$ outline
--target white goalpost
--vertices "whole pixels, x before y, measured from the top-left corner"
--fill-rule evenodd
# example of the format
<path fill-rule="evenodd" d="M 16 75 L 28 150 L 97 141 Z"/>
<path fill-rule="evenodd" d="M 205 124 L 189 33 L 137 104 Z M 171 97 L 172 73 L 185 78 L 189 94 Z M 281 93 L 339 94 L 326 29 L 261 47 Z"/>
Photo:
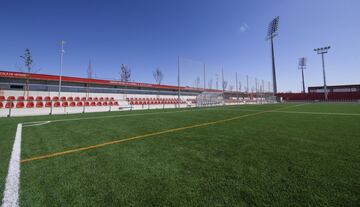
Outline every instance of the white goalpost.
<path fill-rule="evenodd" d="M 196 99 L 196 106 L 199 107 L 219 106 L 221 106 L 225 104 L 223 94 L 222 92 L 203 92 L 197 96 Z"/>

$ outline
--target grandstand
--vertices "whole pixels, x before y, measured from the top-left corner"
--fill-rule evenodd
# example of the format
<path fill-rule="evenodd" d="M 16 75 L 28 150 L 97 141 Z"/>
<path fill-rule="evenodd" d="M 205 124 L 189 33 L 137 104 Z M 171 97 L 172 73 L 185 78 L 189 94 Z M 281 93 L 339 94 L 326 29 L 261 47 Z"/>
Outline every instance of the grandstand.
<path fill-rule="evenodd" d="M 194 87 L 180 87 L 168 85 L 151 84 L 132 82 L 123 82 L 112 80 L 91 79 L 74 77 L 63 76 L 62 80 L 61 93 L 59 93 L 59 76 L 42 74 L 32 74 L 16 72 L 0 71 L 0 116 L 17 116 L 34 115 L 63 114 L 95 112 L 147 109 L 197 107 L 196 99 L 202 92 L 222 94 L 222 90 L 193 88 Z M 225 91 L 225 104 L 263 103 L 265 99 L 263 94 Z"/>

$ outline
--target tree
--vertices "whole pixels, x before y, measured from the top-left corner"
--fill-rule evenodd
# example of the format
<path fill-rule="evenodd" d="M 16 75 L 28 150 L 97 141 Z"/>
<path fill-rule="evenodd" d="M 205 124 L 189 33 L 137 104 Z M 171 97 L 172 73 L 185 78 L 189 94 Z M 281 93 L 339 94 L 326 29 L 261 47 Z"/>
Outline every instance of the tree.
<path fill-rule="evenodd" d="M 159 67 L 158 66 L 154 72 L 153 70 L 153 76 L 155 80 L 156 83 L 160 85 L 164 76 L 163 72 L 161 71 Z"/>
<path fill-rule="evenodd" d="M 131 68 L 129 66 L 122 64 L 120 70 L 120 80 L 123 82 L 130 82 L 131 78 L 130 80 L 131 74 Z"/>
<path fill-rule="evenodd" d="M 195 84 L 196 88 L 199 88 L 200 82 L 200 77 L 197 77 L 195 80 Z"/>
<path fill-rule="evenodd" d="M 212 89 L 213 79 L 210 79 L 208 82 L 208 88 L 211 89 Z"/>
<path fill-rule="evenodd" d="M 234 86 L 233 85 L 229 85 L 229 90 L 232 91 L 233 91 Z"/>
<path fill-rule="evenodd" d="M 223 81 L 223 84 L 222 84 L 224 92 L 227 88 L 228 84 L 228 82 L 227 81 Z"/>
<path fill-rule="evenodd" d="M 89 61 L 87 71 L 87 77 L 90 79 L 94 78 L 93 77 L 94 72 L 93 72 L 91 59 L 89 59 Z"/>
<path fill-rule="evenodd" d="M 26 73 L 27 73 L 26 77 L 24 93 L 24 96 L 28 96 L 29 92 L 29 78 L 30 74 L 32 71 L 33 61 L 32 56 L 30 50 L 31 49 L 26 48 L 23 56 L 19 56 L 23 59 L 25 68 L 26 68 Z"/>

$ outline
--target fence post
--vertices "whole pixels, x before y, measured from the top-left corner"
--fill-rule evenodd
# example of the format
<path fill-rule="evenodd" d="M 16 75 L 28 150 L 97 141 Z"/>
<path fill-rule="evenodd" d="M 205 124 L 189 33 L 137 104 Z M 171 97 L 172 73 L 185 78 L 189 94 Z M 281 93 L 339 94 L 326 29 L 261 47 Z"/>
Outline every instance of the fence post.
<path fill-rule="evenodd" d="M 50 109 L 50 111 L 49 115 L 52 115 L 53 107 L 53 100 L 50 100 L 51 104 Z"/>
<path fill-rule="evenodd" d="M 11 110 L 13 102 L 14 101 L 10 100 L 9 112 L 8 117 L 11 117 Z"/>
<path fill-rule="evenodd" d="M 81 113 L 85 113 L 85 102 L 87 101 L 83 101 L 83 112 Z"/>

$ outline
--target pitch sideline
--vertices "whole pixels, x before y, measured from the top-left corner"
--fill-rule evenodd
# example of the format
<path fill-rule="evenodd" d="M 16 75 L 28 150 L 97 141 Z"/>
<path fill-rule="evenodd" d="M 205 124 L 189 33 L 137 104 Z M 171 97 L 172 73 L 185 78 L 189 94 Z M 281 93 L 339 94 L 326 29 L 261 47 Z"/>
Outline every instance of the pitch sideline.
<path fill-rule="evenodd" d="M 315 112 L 297 111 L 291 111 L 273 110 L 275 111 L 270 111 L 268 112 L 275 113 L 281 113 L 298 114 L 302 114 L 319 115 L 327 115 L 344 116 L 360 116 L 360 113 L 340 113 L 334 112 L 336 113 L 326 112 Z M 236 109 L 226 108 L 220 109 L 222 108 L 218 108 L 216 109 L 212 109 L 210 110 L 221 111 L 227 110 L 234 111 L 241 111 L 254 112 L 258 112 L 263 111 L 265 110 L 251 109 Z"/>
<path fill-rule="evenodd" d="M 20 167 L 21 147 L 22 129 L 22 125 L 21 123 L 17 125 L 17 128 L 14 142 L 10 160 L 9 164 L 8 173 L 6 178 L 5 189 L 3 198 L 2 203 L 2 207 L 15 207 L 19 206 L 19 200 L 18 202 L 19 196 L 20 174 Z"/>

